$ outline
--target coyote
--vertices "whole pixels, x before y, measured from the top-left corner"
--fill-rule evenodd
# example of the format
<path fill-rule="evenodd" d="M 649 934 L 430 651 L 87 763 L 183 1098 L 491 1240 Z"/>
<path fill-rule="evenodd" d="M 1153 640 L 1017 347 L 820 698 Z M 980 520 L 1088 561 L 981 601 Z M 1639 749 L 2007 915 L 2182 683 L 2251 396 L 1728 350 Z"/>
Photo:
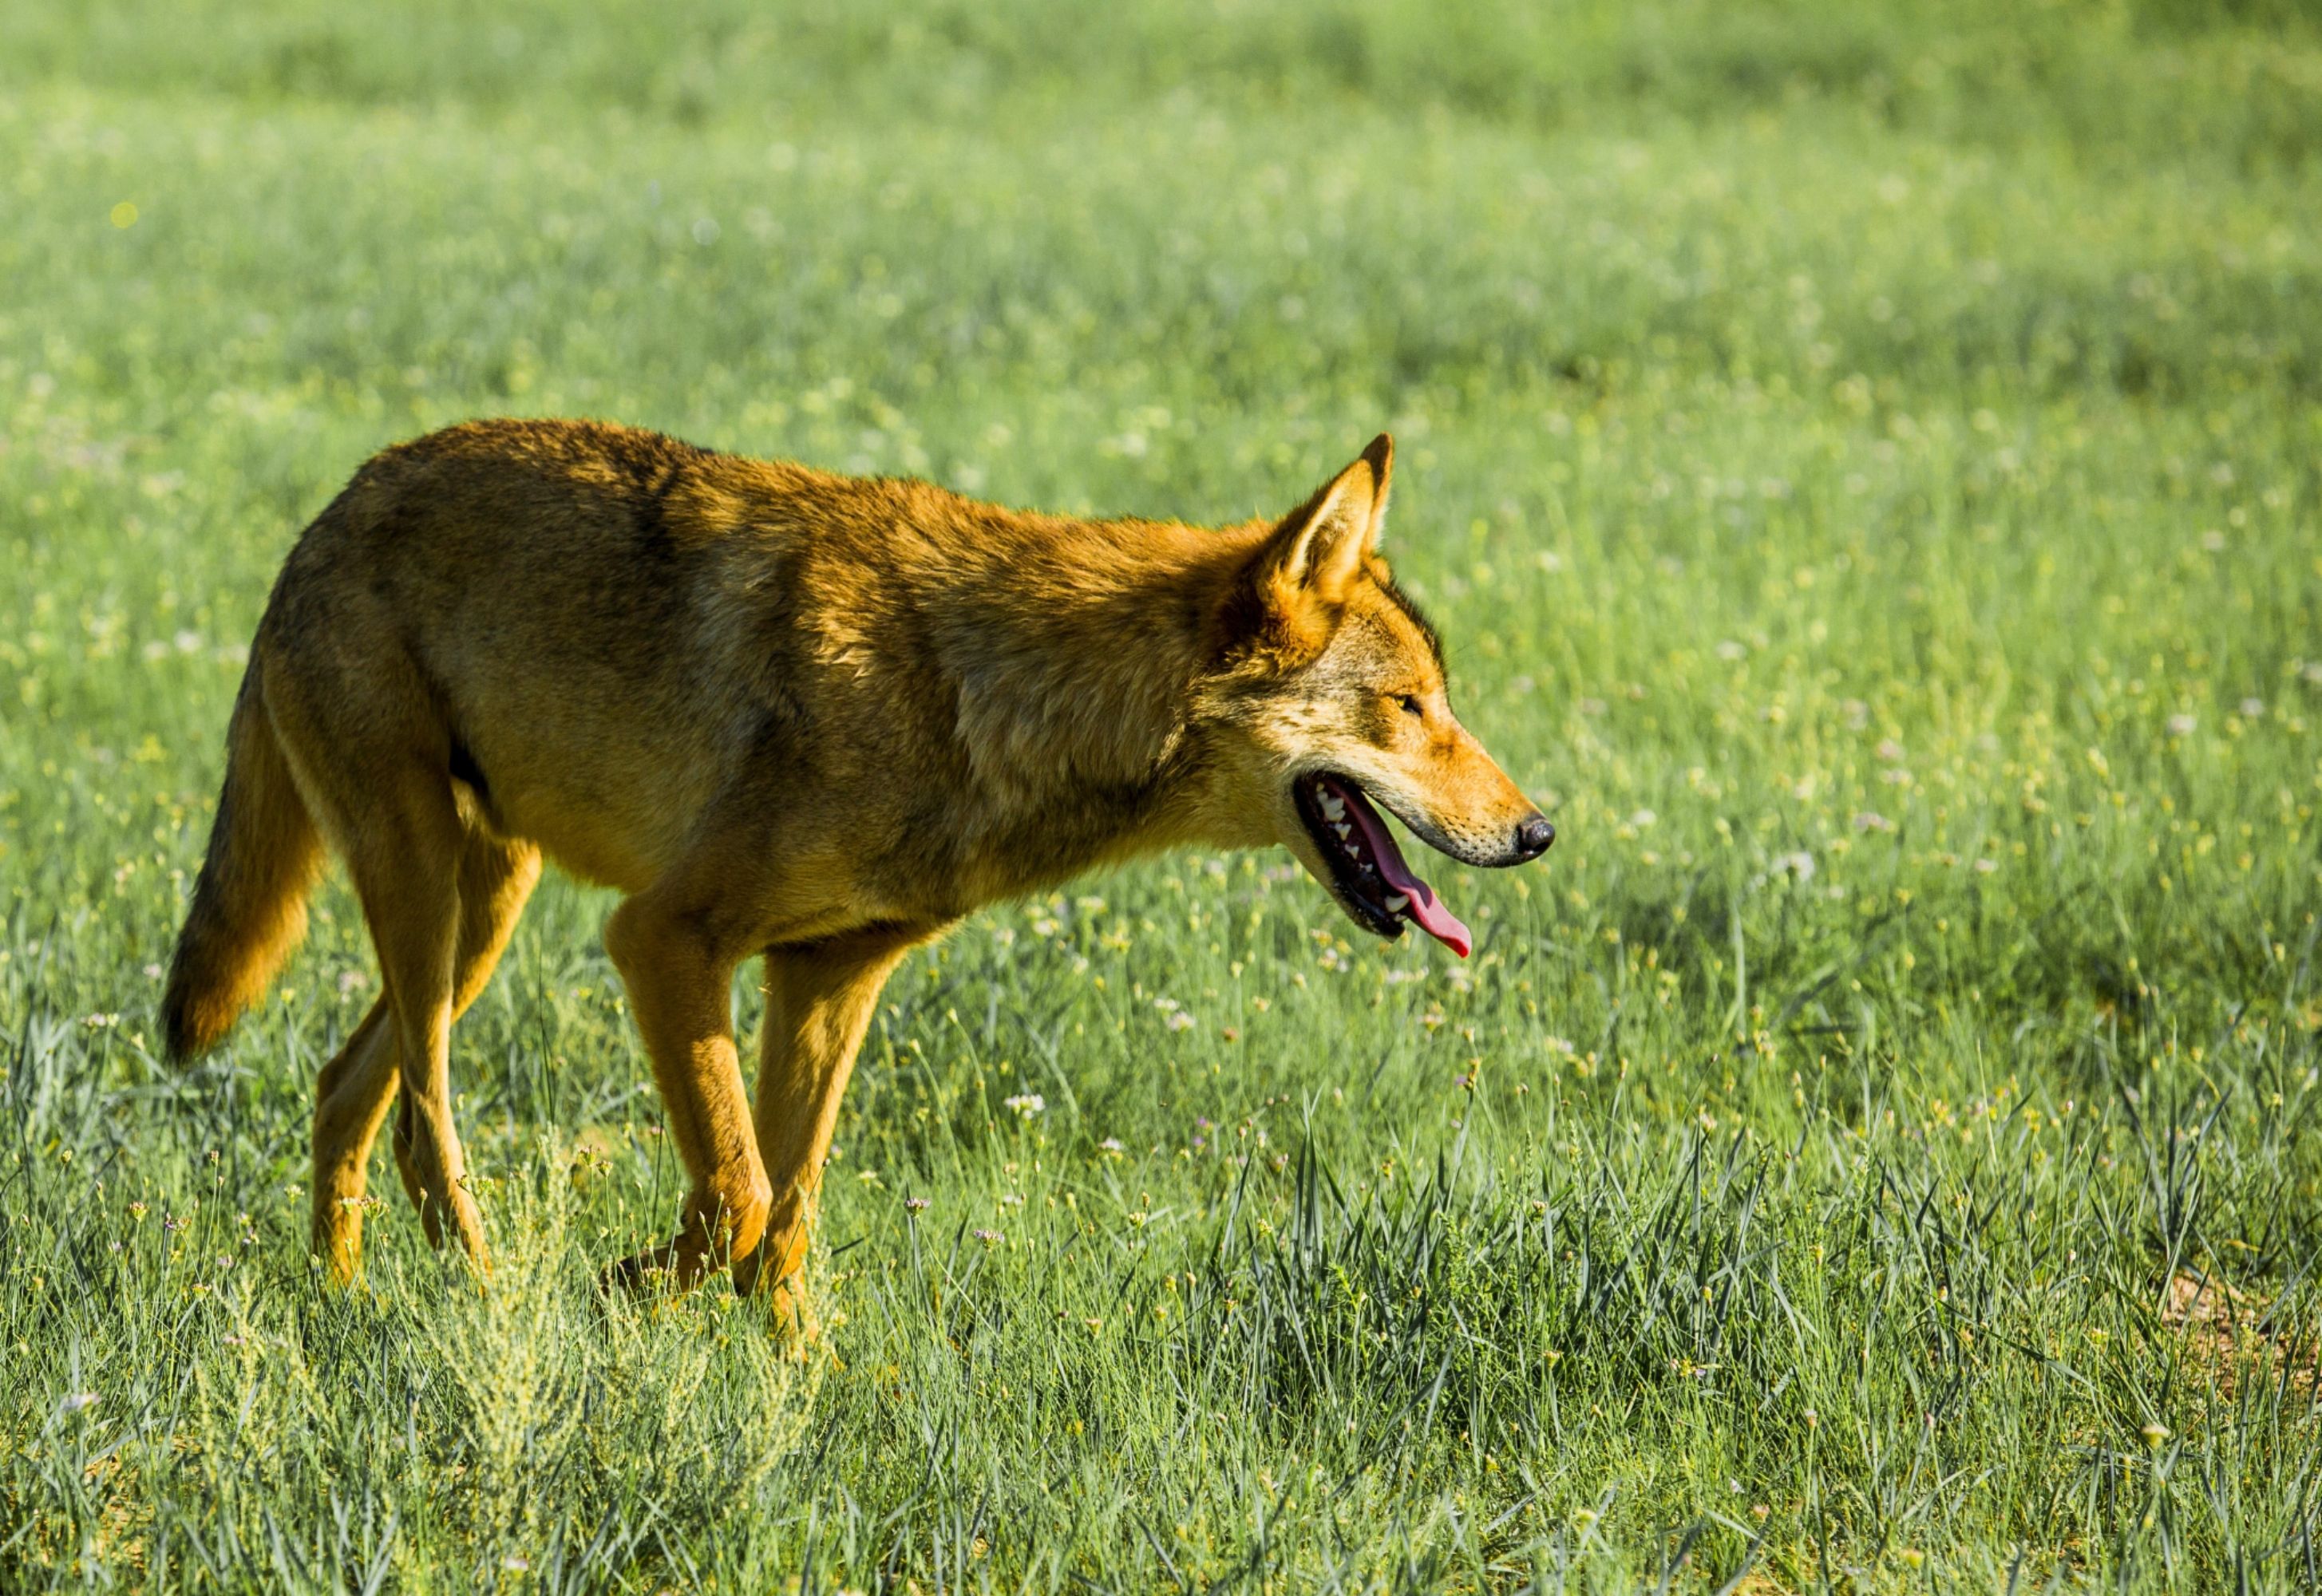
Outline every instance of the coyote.
<path fill-rule="evenodd" d="M 215 1046 L 299 939 L 326 844 L 347 863 L 380 962 L 383 993 L 321 1075 L 314 1118 L 312 1245 L 341 1279 L 357 1274 L 368 1151 L 393 1107 L 395 1162 L 432 1243 L 453 1237 L 485 1268 L 485 1239 L 453 1114 L 449 1030 L 487 981 L 546 858 L 626 894 L 605 928 L 690 1184 L 675 1239 L 608 1270 L 610 1279 L 690 1285 L 718 1266 L 800 1314 L 800 1278 L 840 1098 L 882 984 L 906 953 L 989 902 L 1046 889 L 1096 865 L 1169 847 L 1288 848 L 1360 927 L 1392 940 L 1410 922 L 1466 956 L 1470 935 L 1404 862 L 1382 809 L 1437 850 L 1475 866 L 1513 866 L 1546 851 L 1554 829 L 1451 714 L 1438 642 L 1376 552 L 1393 460 L 1385 435 L 1285 517 L 1213 530 L 1143 519 L 1087 520 L 1002 509 L 916 480 L 858 479 L 703 450 L 650 432 L 581 422 L 489 421 L 444 429 L 373 457 L 298 538 L 270 595 L 231 718 L 223 793 L 163 999 L 167 1045 L 181 1060 Z M 766 1005 L 754 1108 L 746 1095 L 728 1014 L 731 975 L 763 954 Z"/>

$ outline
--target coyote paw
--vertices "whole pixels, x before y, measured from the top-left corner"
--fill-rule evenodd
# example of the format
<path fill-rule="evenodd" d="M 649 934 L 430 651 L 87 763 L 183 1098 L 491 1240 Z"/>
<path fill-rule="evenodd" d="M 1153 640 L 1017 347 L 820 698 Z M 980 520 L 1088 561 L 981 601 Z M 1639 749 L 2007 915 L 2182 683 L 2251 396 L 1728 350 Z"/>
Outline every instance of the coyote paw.
<path fill-rule="evenodd" d="M 781 1275 L 766 1265 L 762 1252 L 738 1260 L 734 1268 L 734 1284 L 737 1295 L 758 1298 L 764 1309 L 770 1327 L 801 1350 L 821 1341 L 821 1327 L 813 1296 L 799 1272 Z"/>

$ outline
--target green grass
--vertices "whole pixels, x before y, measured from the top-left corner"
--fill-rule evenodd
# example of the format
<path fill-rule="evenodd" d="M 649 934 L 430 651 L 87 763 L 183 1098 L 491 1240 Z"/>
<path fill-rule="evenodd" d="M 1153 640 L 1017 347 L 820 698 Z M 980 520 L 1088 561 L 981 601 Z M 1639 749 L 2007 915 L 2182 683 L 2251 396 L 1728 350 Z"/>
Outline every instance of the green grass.
<path fill-rule="evenodd" d="M 869 18 L 855 6 L 453 7 L 69 6 L 1 3 L 0 82 L 0 1587 L 224 1589 L 2311 1589 L 2322 1508 L 2322 33 L 2296 5 L 1433 6 L 1083 8 L 1025 0 Z M 500 1266 L 485 1291 L 428 1254 L 382 1160 L 367 1293 L 326 1290 L 304 1254 L 308 1090 L 377 979 L 343 884 L 272 999 L 215 1059 L 180 1075 L 153 1057 L 157 981 L 208 824 L 240 655 L 289 539 L 370 450 L 461 415 L 593 413 L 846 470 L 913 472 L 1006 501 L 1218 520 L 1292 505 L 1385 424 L 1402 446 L 1390 553 L 1447 633 L 1461 713 L 1558 818 L 1559 847 L 1525 872 L 1429 871 L 1480 934 L 1476 960 L 1363 942 L 1285 858 L 1173 858 L 981 916 L 892 983 L 848 1100 L 824 1225 L 827 1346 L 798 1365 L 721 1282 L 675 1306 L 599 1305 L 592 1272 L 672 1224 L 680 1186 L 599 930 L 606 898 L 552 883 L 455 1042 L 455 1072 Z"/>

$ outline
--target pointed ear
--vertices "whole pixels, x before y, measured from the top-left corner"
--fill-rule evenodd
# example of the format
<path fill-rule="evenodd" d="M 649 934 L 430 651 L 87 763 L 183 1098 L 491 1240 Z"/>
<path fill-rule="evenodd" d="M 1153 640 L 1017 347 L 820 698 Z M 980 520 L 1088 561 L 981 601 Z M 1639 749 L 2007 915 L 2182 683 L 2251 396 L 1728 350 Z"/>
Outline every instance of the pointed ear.
<path fill-rule="evenodd" d="M 1259 558 L 1256 572 L 1261 597 L 1271 611 L 1304 631 L 1318 625 L 1327 634 L 1348 599 L 1367 561 L 1376 549 L 1386 507 L 1393 454 L 1392 438 L 1383 433 L 1349 465 L 1275 528 Z"/>

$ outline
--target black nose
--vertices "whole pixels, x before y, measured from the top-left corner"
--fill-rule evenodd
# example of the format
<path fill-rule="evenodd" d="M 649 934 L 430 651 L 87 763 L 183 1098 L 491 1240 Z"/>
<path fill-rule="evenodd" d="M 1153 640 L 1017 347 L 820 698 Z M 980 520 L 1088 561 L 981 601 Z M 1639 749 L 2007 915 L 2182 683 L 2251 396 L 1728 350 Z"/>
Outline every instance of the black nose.
<path fill-rule="evenodd" d="M 1556 838 L 1553 825 L 1545 816 L 1535 814 L 1519 824 L 1515 834 L 1516 848 L 1524 860 L 1537 857 L 1547 851 Z"/>

